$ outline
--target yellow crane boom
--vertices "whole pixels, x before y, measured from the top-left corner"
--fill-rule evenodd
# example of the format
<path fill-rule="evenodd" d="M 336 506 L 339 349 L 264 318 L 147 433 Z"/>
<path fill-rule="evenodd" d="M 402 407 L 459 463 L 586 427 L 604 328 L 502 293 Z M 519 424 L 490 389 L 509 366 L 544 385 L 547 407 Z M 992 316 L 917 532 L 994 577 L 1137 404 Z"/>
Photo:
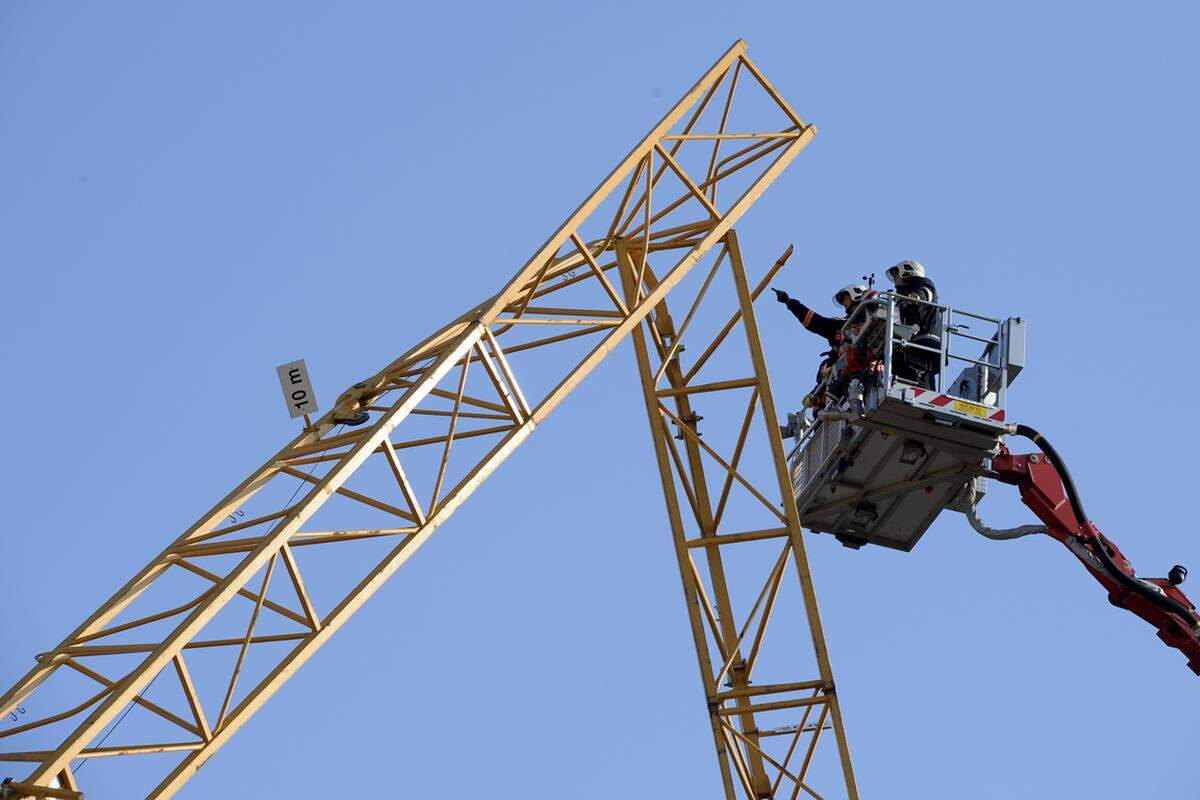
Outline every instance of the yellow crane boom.
<path fill-rule="evenodd" d="M 18 762 L 28 771 L 4 787 L 11 797 L 81 797 L 78 766 L 96 758 L 136 760 L 149 753 L 178 753 L 175 764 L 149 778 L 147 798 L 170 798 L 369 597 L 373 595 L 622 340 L 632 338 L 726 799 L 812 796 L 819 742 L 833 740 L 834 792 L 857 795 L 752 302 L 787 258 L 751 285 L 733 226 L 815 135 L 815 128 L 798 117 L 747 56 L 740 40 L 716 62 L 501 290 L 342 395 L 336 406 L 272 456 L 173 541 L 3 695 L 2 713 L 24 706 L 63 710 L 0 728 L 0 762 Z M 320 578 L 326 553 L 372 544 L 379 556 L 338 561 L 358 569 L 346 589 Z M 107 735 L 132 709 L 152 720 L 132 743 L 104 746 Z M 394 313 L 398 304 L 385 294 L 355 297 L 354 313 Z M 757 441 L 771 465 L 766 481 L 754 480 L 745 455 Z M 777 634 L 782 588 L 790 583 L 797 610 Z M 737 302 L 719 305 L 718 276 L 730 284 Z M 691 295 L 678 326 L 666 302 Z M 716 320 L 710 336 L 697 339 L 703 320 Z M 783 657 L 766 656 L 773 638 L 783 646 Z M 731 549 L 738 551 L 738 570 L 724 567 Z M 163 770 L 163 759 L 142 759 L 148 770 Z M 220 667 L 201 654 L 228 652 Z M 699 355 L 685 363 L 685 339 Z M 702 434 L 698 405 L 710 416 Z"/>

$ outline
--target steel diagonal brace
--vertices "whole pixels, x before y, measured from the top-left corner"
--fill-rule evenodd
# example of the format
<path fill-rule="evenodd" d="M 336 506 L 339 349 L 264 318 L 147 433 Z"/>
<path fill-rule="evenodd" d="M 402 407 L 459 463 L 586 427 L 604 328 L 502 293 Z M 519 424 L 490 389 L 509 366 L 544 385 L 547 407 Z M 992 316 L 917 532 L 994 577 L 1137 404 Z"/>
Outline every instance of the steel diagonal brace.
<path fill-rule="evenodd" d="M 89 743 L 99 735 L 115 711 L 130 703 L 208 622 L 278 551 L 281 547 L 349 477 L 355 470 L 448 372 L 482 336 L 483 324 L 477 323 L 464 332 L 391 411 L 383 415 L 346 455 L 293 510 L 262 544 L 253 551 L 219 584 L 206 602 L 192 612 L 139 666 L 129 673 L 98 707 L 27 779 L 35 784 L 44 783 L 67 767 Z M 208 745 L 222 740 L 219 732 Z M 221 733 L 235 726 L 227 724 Z"/>
<path fill-rule="evenodd" d="M 630 316 L 622 321 L 558 384 L 521 425 L 514 427 L 494 449 L 447 494 L 446 498 L 419 529 L 387 556 L 323 621 L 323 627 L 309 636 L 286 657 L 266 679 L 229 713 L 222 728 L 203 749 L 189 754 L 149 797 L 154 798 L 170 797 L 279 687 L 297 669 L 374 593 L 499 466 L 573 390 L 650 312 L 724 234 L 732 223 L 757 196 L 762 187 L 751 187 L 720 224 L 700 243 L 648 294 L 631 309 Z M 373 447 L 374 437 L 359 442 L 358 449 Z M 448 364 L 458 362 L 467 348 L 462 348 Z M 804 144 L 799 139 L 793 152 L 785 155 L 793 156 Z M 776 168 L 781 170 L 786 163 L 777 163 Z"/>

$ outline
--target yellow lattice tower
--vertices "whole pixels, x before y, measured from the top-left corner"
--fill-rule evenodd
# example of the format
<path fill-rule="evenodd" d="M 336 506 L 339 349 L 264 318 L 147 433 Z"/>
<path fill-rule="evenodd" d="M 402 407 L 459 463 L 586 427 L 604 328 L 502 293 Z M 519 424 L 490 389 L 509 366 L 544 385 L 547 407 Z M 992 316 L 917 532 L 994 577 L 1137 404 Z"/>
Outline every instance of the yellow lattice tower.
<path fill-rule="evenodd" d="M 63 706 L 62 712 L 0 729 L 0 761 L 23 762 L 31 771 L 7 787 L 13 797 L 78 797 L 77 765 L 101 756 L 131 761 L 150 753 L 179 753 L 176 765 L 149 779 L 147 798 L 170 798 L 355 611 L 414 553 L 623 339 L 632 337 L 726 798 L 815 797 L 821 763 L 834 792 L 857 795 L 752 304 L 787 257 L 751 285 L 733 226 L 815 135 L 746 56 L 740 41 L 719 59 L 502 289 L 343 394 L 337 406 L 249 475 L 82 623 L 3 696 L 3 714 L 36 695 L 39 708 Z M 346 589 L 324 581 L 321 568 L 346 547 L 376 548 Z M 137 742 L 105 746 L 104 733 L 133 709 L 150 722 L 127 723 Z M 387 300 L 369 294 L 360 298 L 362 314 Z M 203 657 L 216 650 L 231 654 L 219 668 Z M 755 442 L 766 478 L 751 475 Z M 145 692 L 162 675 L 155 701 Z M 667 299 L 684 311 L 677 325 Z M 685 360 L 685 340 L 698 355 Z M 732 550 L 740 567 L 726 569 Z M 787 585 L 792 611 L 783 611 Z"/>

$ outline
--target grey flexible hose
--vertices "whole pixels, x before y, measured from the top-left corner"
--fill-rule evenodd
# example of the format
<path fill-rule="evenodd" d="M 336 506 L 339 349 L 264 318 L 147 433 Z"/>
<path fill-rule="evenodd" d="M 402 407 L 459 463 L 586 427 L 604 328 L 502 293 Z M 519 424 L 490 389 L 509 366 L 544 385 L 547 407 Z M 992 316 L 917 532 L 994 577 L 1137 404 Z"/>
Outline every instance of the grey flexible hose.
<path fill-rule="evenodd" d="M 968 496 L 967 509 L 963 512 L 973 529 L 984 537 L 994 540 L 1009 540 L 1018 538 L 1028 535 L 1045 533 L 1047 528 L 1043 525 L 1025 525 L 1012 528 L 998 529 L 990 528 L 983 523 L 976 510 L 977 496 L 975 485 L 975 480 L 971 480 L 967 486 Z"/>

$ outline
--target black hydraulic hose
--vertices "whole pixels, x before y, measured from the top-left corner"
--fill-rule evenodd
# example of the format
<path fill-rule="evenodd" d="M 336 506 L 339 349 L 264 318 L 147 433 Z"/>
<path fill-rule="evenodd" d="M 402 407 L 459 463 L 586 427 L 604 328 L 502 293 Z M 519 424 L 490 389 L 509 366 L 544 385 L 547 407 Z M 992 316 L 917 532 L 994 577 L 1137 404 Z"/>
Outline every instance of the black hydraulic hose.
<path fill-rule="evenodd" d="M 1116 581 L 1129 590 L 1185 620 L 1190 620 L 1193 627 L 1199 623 L 1192 611 L 1173 599 L 1151 589 L 1139 580 L 1130 576 L 1120 569 L 1108 553 L 1102 536 L 1098 535 L 1096 550 L 1106 570 Z M 1027 425 L 1017 424 L 1014 430 L 1015 434 L 1029 439 L 1040 447 L 1053 466 L 1057 469 L 1073 511 L 1081 527 L 1086 526 L 1088 519 L 1072 477 L 1063 459 L 1051 444 L 1039 432 Z"/>
<path fill-rule="evenodd" d="M 1029 439 L 1038 445 L 1056 468 L 1063 483 L 1073 511 L 1081 525 L 1087 524 L 1088 518 L 1084 510 L 1072 477 L 1063 459 L 1049 441 L 1044 438 L 1039 432 L 1027 425 L 1017 424 L 1015 428 L 1015 434 Z"/>

